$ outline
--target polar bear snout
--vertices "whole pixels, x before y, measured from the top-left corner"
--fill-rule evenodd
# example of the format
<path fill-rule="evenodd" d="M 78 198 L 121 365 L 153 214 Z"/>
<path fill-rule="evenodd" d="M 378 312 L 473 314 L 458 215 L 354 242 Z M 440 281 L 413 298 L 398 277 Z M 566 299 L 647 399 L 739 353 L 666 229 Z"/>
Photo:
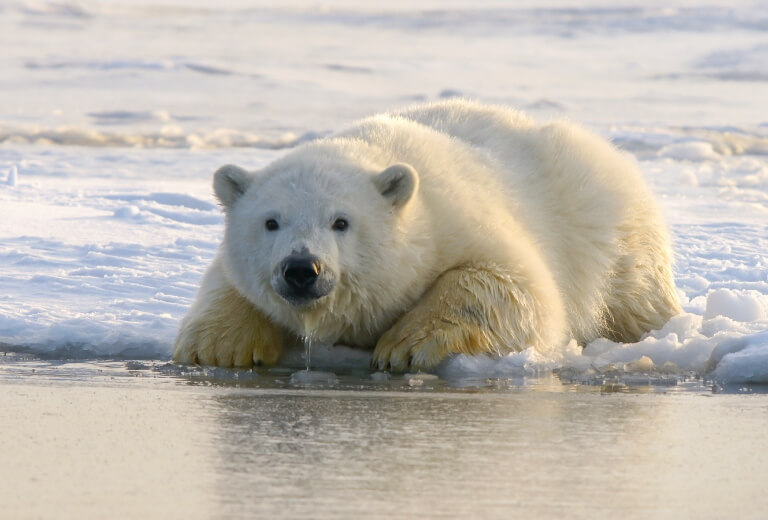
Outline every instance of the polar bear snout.
<path fill-rule="evenodd" d="M 310 254 L 292 254 L 284 259 L 277 267 L 277 276 L 273 277 L 273 286 L 277 293 L 291 304 L 297 306 L 305 306 L 329 294 L 335 285 L 335 276 L 318 257 Z"/>
<path fill-rule="evenodd" d="M 323 265 L 314 257 L 308 256 L 306 257 L 290 257 L 283 261 L 282 270 L 283 277 L 288 286 L 295 290 L 305 290 L 314 284 L 319 276 Z"/>

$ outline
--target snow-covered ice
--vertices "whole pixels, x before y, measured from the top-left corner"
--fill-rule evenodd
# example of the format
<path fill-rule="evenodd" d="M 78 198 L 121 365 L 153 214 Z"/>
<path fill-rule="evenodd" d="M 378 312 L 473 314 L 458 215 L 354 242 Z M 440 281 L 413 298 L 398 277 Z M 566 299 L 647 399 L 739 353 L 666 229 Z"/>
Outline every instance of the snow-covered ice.
<path fill-rule="evenodd" d="M 691 1 L 500 2 L 395 2 L 383 5 L 343 1 L 323 3 L 294 1 L 273 5 L 235 0 L 210 4 L 199 0 L 46 2 L 29 0 L 0 3 L 0 92 L 0 334 L 0 347 L 62 358 L 118 357 L 168 360 L 175 332 L 221 239 L 222 215 L 210 191 L 211 172 L 226 162 L 257 169 L 299 143 L 336 130 L 358 117 L 415 102 L 459 95 L 516 106 L 539 118 L 566 117 L 580 121 L 634 156 L 660 200 L 675 240 L 677 283 L 685 312 L 636 344 L 617 344 L 600 338 L 584 348 L 568 344 L 560 357 L 546 359 L 531 349 L 499 359 L 458 357 L 442 365 L 437 372 L 446 378 L 535 376 L 553 371 L 584 382 L 612 376 L 628 382 L 641 375 L 657 382 L 694 373 L 725 382 L 768 383 L 768 19 L 768 10 L 759 2 L 745 0 L 701 6 Z M 315 349 L 320 366 L 332 365 L 336 354 L 344 364 L 365 364 L 367 356 L 344 349 Z"/>

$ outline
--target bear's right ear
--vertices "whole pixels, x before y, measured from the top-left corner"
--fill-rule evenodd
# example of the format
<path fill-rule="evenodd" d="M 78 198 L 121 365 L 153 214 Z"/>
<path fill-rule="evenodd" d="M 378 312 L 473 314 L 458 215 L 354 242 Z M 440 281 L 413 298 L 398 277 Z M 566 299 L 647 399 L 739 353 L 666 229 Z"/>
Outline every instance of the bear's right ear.
<path fill-rule="evenodd" d="M 417 191 L 419 184 L 419 176 L 415 169 L 410 165 L 403 163 L 398 163 L 390 166 L 374 177 L 374 183 L 381 195 L 390 201 L 393 206 L 398 208 L 405 206 Z"/>
<path fill-rule="evenodd" d="M 241 195 L 243 195 L 253 181 L 253 175 L 244 169 L 234 165 L 224 165 L 215 172 L 213 184 L 215 194 L 221 203 L 225 210 L 229 210 Z"/>

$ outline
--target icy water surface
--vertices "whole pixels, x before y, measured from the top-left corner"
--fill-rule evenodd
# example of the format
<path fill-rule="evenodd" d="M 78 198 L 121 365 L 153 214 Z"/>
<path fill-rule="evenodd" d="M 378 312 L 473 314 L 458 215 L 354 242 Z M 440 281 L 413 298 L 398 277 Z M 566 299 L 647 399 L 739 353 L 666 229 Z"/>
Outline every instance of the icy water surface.
<path fill-rule="evenodd" d="M 768 508 L 768 495 L 763 491 L 768 473 L 768 400 L 759 387 L 714 388 L 699 380 L 680 380 L 677 384 L 633 386 L 571 384 L 554 377 L 512 380 L 458 380 L 350 372 L 324 384 L 291 383 L 291 369 L 255 372 L 176 367 L 164 362 L 134 361 L 51 362 L 24 355 L 7 354 L 0 364 L 0 458 L 5 469 L 0 474 L 0 503 L 14 517 L 137 518 L 760 518 Z"/>

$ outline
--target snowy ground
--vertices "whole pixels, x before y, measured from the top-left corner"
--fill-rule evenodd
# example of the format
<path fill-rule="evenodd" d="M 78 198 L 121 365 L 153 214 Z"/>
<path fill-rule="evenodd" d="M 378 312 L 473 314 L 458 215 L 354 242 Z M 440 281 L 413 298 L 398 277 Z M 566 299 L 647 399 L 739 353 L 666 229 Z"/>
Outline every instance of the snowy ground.
<path fill-rule="evenodd" d="M 598 339 L 583 350 L 569 345 L 560 359 L 543 359 L 531 350 L 498 360 L 458 358 L 440 367 L 445 377 L 517 377 L 554 369 L 577 380 L 620 375 L 625 380 L 674 378 L 693 372 L 724 382 L 768 382 L 768 10 L 764 2 L 736 1 L 701 7 L 694 2 L 545 2 L 436 2 L 375 4 L 292 2 L 274 5 L 232 0 L 216 3 L 170 0 L 138 2 L 125 0 L 106 2 L 0 1 L 0 162 L 0 347 L 6 351 L 24 349 L 56 358 L 112 357 L 168 360 L 175 331 L 222 236 L 222 217 L 209 189 L 212 171 L 225 162 L 256 169 L 280 155 L 286 147 L 339 129 L 358 117 L 413 102 L 458 95 L 516 106 L 539 118 L 567 117 L 585 124 L 634 156 L 662 203 L 675 241 L 677 281 L 685 313 L 637 344 L 622 345 Z M 319 357 L 364 363 L 365 356 L 319 349 Z"/>

